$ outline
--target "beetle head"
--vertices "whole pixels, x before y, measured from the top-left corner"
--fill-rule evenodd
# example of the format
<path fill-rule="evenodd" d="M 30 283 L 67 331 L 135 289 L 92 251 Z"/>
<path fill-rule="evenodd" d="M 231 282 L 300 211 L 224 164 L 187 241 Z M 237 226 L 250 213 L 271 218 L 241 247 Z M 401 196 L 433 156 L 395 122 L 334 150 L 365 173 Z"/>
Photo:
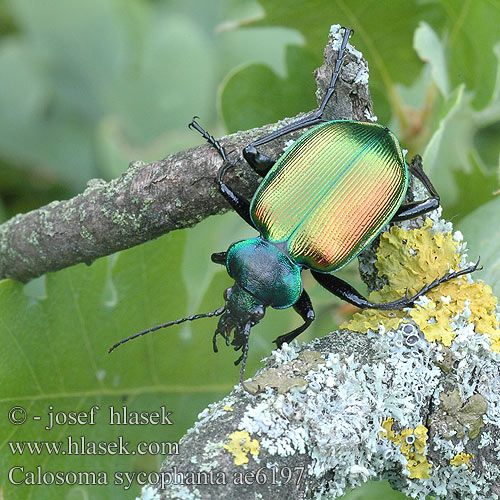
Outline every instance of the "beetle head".
<path fill-rule="evenodd" d="M 217 353 L 216 338 L 218 334 L 222 335 L 225 339 L 228 346 L 231 332 L 234 329 L 234 337 L 231 343 L 237 350 L 243 347 L 247 344 L 251 327 L 257 324 L 265 316 L 265 306 L 257 299 L 247 292 L 236 283 L 231 287 L 227 288 L 224 293 L 225 303 L 225 310 L 219 321 L 213 340 L 214 344 L 214 349 Z"/>

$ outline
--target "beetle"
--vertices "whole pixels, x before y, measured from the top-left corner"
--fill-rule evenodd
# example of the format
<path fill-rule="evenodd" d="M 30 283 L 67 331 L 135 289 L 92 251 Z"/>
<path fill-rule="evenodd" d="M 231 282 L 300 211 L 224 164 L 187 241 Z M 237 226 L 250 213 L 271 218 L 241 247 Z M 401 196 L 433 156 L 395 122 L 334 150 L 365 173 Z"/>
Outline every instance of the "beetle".
<path fill-rule="evenodd" d="M 345 281 L 331 274 L 345 266 L 370 244 L 389 222 L 407 220 L 427 213 L 439 207 L 439 195 L 422 168 L 420 156 L 416 156 L 409 164 L 405 160 L 405 154 L 396 137 L 387 127 L 375 123 L 350 120 L 323 120 L 326 105 L 334 92 L 348 41 L 352 30 L 344 27 L 344 33 L 328 89 L 318 109 L 311 115 L 262 137 L 243 149 L 243 158 L 263 179 L 250 201 L 230 187 L 224 180 L 228 170 L 236 166 L 228 158 L 224 147 L 198 124 L 195 117 L 188 126 L 199 132 L 224 160 L 217 174 L 217 183 L 221 193 L 242 219 L 259 232 L 257 237 L 233 243 L 227 251 L 212 254 L 211 261 L 225 266 L 235 283 L 224 291 L 225 305 L 214 311 L 190 316 L 158 325 L 121 340 L 111 347 L 110 352 L 123 343 L 150 332 L 184 322 L 207 317 L 220 316 L 213 338 L 213 350 L 217 352 L 217 338 L 220 334 L 227 344 L 242 352 L 235 364 L 241 363 L 239 380 L 245 391 L 251 392 L 244 384 L 244 371 L 248 353 L 250 330 L 264 317 L 267 306 L 279 309 L 291 307 L 302 317 L 303 325 L 274 339 L 278 347 L 291 342 L 309 327 L 315 317 L 313 306 L 301 280 L 301 271 L 308 268 L 321 286 L 338 297 L 362 309 L 368 308 L 390 310 L 411 307 L 418 298 L 441 283 L 476 270 L 479 263 L 459 271 L 452 271 L 426 285 L 415 295 L 384 303 L 372 303 Z M 286 134 L 308 127 L 312 127 L 298 138 L 277 161 L 259 152 L 258 147 Z M 410 174 L 416 177 L 426 189 L 429 196 L 423 200 L 404 203 Z"/>

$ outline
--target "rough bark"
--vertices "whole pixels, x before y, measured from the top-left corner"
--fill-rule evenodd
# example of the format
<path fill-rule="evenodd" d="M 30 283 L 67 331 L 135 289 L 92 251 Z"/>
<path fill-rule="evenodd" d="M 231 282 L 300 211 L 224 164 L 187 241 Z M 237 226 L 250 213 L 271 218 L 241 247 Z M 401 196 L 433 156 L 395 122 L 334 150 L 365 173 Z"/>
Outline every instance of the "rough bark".
<path fill-rule="evenodd" d="M 165 458 L 158 478 L 165 483 L 144 488 L 142 498 L 167 499 L 216 499 L 220 498 L 261 499 L 339 498 L 350 489 L 370 480 L 388 479 L 393 487 L 412 497 L 424 500 L 428 494 L 447 500 L 494 500 L 500 493 L 499 446 L 500 438 L 500 415 L 498 410 L 500 379 L 497 357 L 485 353 L 478 357 L 477 343 L 470 350 L 470 358 L 462 351 L 474 382 L 452 370 L 448 372 L 437 366 L 439 347 L 426 341 L 418 330 L 411 331 L 419 337 L 418 346 L 412 345 L 403 329 L 394 332 L 361 334 L 342 329 L 299 349 L 289 348 L 282 352 L 275 352 L 260 375 L 259 383 L 268 386 L 265 394 L 251 396 L 238 388 L 222 400 L 209 406 L 179 443 L 180 454 Z M 422 422 L 429 431 L 424 455 L 430 464 L 430 478 L 411 477 L 407 466 L 411 458 L 403 453 L 401 447 L 382 437 L 380 424 L 391 415 L 396 416 L 393 431 L 417 430 L 415 422 Z M 247 454 L 248 463 L 237 466 L 235 457 L 225 447 L 236 430 L 248 431 L 248 438 L 259 442 L 258 455 Z M 470 465 L 453 465 L 449 462 L 463 451 L 473 456 Z M 487 422 L 472 439 L 472 420 L 483 422 Z M 449 401 L 456 397 L 460 411 L 453 413 Z M 457 395 L 471 392 L 475 394 L 468 399 Z M 421 360 L 421 366 L 416 366 L 415 359 Z"/>

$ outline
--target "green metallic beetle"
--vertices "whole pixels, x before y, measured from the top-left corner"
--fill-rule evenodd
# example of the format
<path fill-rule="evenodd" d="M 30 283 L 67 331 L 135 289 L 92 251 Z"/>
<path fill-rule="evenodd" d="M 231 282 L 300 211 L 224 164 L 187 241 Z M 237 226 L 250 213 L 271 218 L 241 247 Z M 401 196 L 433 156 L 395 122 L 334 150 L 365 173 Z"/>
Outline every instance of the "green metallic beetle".
<path fill-rule="evenodd" d="M 289 343 L 309 327 L 315 316 L 311 301 L 302 284 L 301 271 L 308 268 L 316 280 L 331 293 L 358 307 L 391 310 L 412 306 L 418 297 L 445 281 L 476 270 L 478 264 L 457 272 L 451 272 L 425 286 L 416 295 L 385 303 L 371 303 L 347 283 L 331 274 L 345 266 L 373 241 L 388 222 L 411 219 L 439 207 L 439 195 L 422 169 L 418 155 L 409 165 L 405 161 L 404 152 L 395 136 L 388 128 L 375 123 L 346 120 L 324 121 L 321 116 L 334 90 L 351 30 L 346 27 L 329 87 L 318 110 L 308 117 L 274 132 L 252 143 L 243 150 L 243 156 L 249 164 L 263 179 L 250 202 L 223 182 L 226 172 L 235 165 L 227 159 L 224 148 L 193 119 L 189 126 L 197 130 L 218 152 L 224 161 L 216 179 L 221 193 L 240 216 L 260 233 L 259 237 L 233 243 L 226 252 L 212 254 L 212 262 L 225 265 L 235 284 L 224 292 L 225 306 L 209 313 L 194 315 L 159 325 L 124 339 L 113 346 L 110 351 L 124 342 L 158 329 L 204 317 L 221 316 L 213 340 L 213 351 L 217 352 L 216 338 L 220 334 L 229 346 L 230 334 L 234 330 L 233 347 L 243 352 L 235 364 L 241 363 L 240 384 L 249 392 L 243 381 L 251 328 L 263 318 L 267 307 L 282 309 L 292 306 L 304 321 L 302 326 L 274 340 L 279 348 L 285 342 Z M 259 152 L 256 148 L 287 133 L 310 126 L 314 126 L 296 140 L 276 162 Z M 428 199 L 403 204 L 410 173 L 422 182 L 429 194 Z"/>

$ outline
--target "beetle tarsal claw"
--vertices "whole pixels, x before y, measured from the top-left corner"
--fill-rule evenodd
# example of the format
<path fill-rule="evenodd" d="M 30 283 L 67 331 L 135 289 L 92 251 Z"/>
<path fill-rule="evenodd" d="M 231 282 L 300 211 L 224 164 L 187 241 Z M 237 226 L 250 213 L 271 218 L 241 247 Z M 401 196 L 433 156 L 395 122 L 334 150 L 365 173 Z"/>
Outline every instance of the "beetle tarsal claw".
<path fill-rule="evenodd" d="M 195 128 L 195 124 L 197 119 L 199 119 L 199 116 L 195 115 L 192 119 L 190 123 L 188 124 L 188 128 L 191 129 Z"/>
<path fill-rule="evenodd" d="M 473 267 L 474 267 L 474 271 L 478 270 L 480 270 L 478 271 L 483 270 L 483 266 L 481 265 L 480 264 L 480 255 L 477 260 L 477 261 Z"/>

